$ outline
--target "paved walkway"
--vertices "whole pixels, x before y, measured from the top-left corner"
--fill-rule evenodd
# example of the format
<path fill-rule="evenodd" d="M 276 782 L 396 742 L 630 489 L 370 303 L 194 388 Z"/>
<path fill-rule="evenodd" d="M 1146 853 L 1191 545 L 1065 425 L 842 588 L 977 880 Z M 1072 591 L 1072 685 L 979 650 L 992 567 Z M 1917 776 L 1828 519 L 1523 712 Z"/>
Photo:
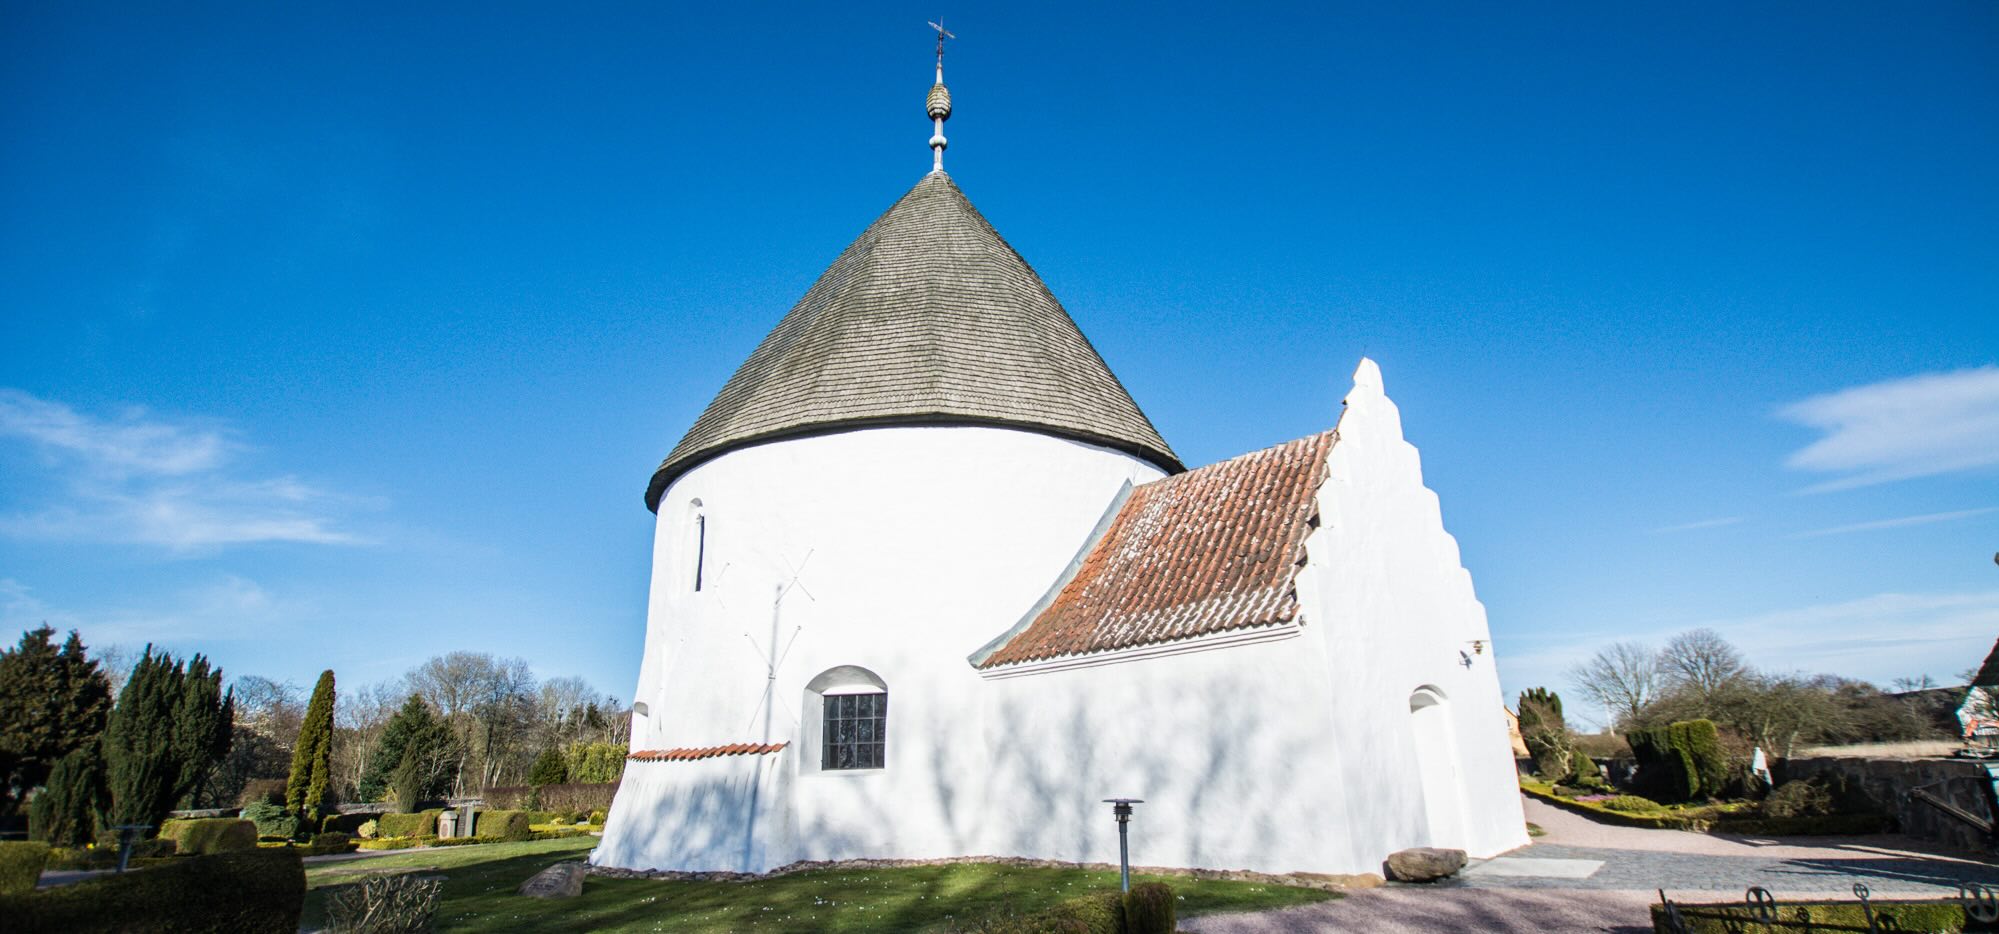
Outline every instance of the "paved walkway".
<path fill-rule="evenodd" d="M 1999 886 L 1999 868 L 1988 857 L 1944 851 L 1900 835 L 1763 839 L 1610 826 L 1525 798 L 1526 818 L 1548 832 L 1531 845 L 1491 860 L 1477 861 L 1457 880 L 1430 886 L 1395 885 L 1354 893 L 1346 899 L 1279 911 L 1213 916 L 1186 921 L 1182 929 L 1203 934 L 1340 931 L 1358 934 L 1440 934 L 1463 931 L 1520 932 L 1650 932 L 1649 909 L 1661 887 L 1675 900 L 1736 901 L 1749 886 L 1763 886 L 1779 898 L 1851 896 L 1854 882 L 1864 882 L 1877 897 L 1949 897 L 1963 881 Z"/>

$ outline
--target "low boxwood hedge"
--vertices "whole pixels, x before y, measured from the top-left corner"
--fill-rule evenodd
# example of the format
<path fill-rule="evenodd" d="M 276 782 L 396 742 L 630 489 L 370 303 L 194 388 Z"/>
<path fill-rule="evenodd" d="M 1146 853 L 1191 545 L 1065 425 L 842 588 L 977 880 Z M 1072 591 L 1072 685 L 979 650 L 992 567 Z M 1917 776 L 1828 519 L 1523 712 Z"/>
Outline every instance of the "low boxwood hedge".
<path fill-rule="evenodd" d="M 383 837 L 410 837 L 433 836 L 437 834 L 438 818 L 443 809 L 430 809 L 419 812 L 407 814 L 397 813 L 382 814 L 377 817 L 379 835 Z"/>
<path fill-rule="evenodd" d="M 1681 904 L 1676 906 L 1688 934 L 1755 934 L 1814 931 L 1825 932 L 1867 931 L 1871 930 L 1861 904 L 1859 902 L 1780 903 L 1777 909 L 1778 920 L 1772 925 L 1755 919 L 1748 907 L 1742 904 Z M 1968 921 L 1960 905 L 1885 901 L 1872 903 L 1873 913 L 1880 930 L 1935 932 L 1993 931 L 1995 926 Z M 1664 905 L 1653 905 L 1652 917 L 1655 934 L 1667 934 L 1673 930 Z"/>
<path fill-rule="evenodd" d="M 174 841 L 177 854 L 206 855 L 255 849 L 258 841 L 258 830 L 252 821 L 234 818 L 170 820 L 161 825 L 160 837 Z"/>
<path fill-rule="evenodd" d="M 523 841 L 529 839 L 532 832 L 529 812 L 516 810 L 493 810 L 474 813 L 474 832 L 481 837 L 490 837 L 510 841 Z"/>
<path fill-rule="evenodd" d="M 12 932 L 116 931 L 137 934 L 200 931 L 222 934 L 294 934 L 298 929 L 305 890 L 304 869 L 295 851 L 272 849 L 174 859 L 144 871 L 119 874 L 27 894 L 0 895 L 0 913 Z"/>
<path fill-rule="evenodd" d="M 1124 934 L 1175 934 L 1177 929 L 1175 896 L 1171 888 L 1164 883 L 1150 882 L 1133 885 L 1122 897 Z"/>
<path fill-rule="evenodd" d="M 0 894 L 15 894 L 33 892 L 49 857 L 50 847 L 45 843 L 21 841 L 0 841 Z"/>

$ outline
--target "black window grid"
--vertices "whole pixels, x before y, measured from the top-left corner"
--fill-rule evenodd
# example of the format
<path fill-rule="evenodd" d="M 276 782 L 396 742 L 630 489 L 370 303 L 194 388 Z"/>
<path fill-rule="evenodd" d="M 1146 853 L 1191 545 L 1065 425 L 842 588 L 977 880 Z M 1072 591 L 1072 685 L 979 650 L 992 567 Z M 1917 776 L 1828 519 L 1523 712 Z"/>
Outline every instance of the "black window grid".
<path fill-rule="evenodd" d="M 825 695 L 824 733 L 822 739 L 822 770 L 875 769 L 883 768 L 885 763 L 887 693 Z"/>

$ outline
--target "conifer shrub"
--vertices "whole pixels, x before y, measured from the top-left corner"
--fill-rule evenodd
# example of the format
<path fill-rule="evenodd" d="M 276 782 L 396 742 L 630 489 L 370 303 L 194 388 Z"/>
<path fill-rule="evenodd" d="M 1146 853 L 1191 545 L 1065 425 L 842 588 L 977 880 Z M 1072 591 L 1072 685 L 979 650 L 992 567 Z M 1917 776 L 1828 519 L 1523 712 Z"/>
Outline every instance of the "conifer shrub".
<path fill-rule="evenodd" d="M 286 809 L 300 817 L 302 826 L 316 829 L 333 804 L 330 768 L 335 700 L 335 679 L 332 670 L 322 672 L 313 692 L 296 741 L 286 786 Z"/>
<path fill-rule="evenodd" d="M 1718 729 L 1713 722 L 1705 719 L 1675 722 L 1669 728 L 1670 741 L 1683 760 L 1682 767 L 1690 772 L 1691 797 L 1715 797 L 1721 795 L 1728 781 L 1728 760 L 1722 745 Z"/>
<path fill-rule="evenodd" d="M 46 843 L 22 841 L 0 841 L 0 896 L 33 892 L 47 863 L 51 848 Z"/>
<path fill-rule="evenodd" d="M 80 847 L 94 839 L 102 816 L 111 804 L 99 744 L 94 740 L 68 754 L 58 761 L 50 773 L 47 786 L 30 802 L 30 837 L 54 846 Z"/>
<path fill-rule="evenodd" d="M 370 819 L 361 824 L 357 829 L 356 835 L 363 840 L 373 839 L 379 836 L 379 822 L 374 819 Z"/>
<path fill-rule="evenodd" d="M 1150 882 L 1133 885 L 1129 891 L 1123 894 L 1124 934 L 1173 934 L 1176 930 L 1176 903 L 1172 889 L 1164 883 Z"/>
<path fill-rule="evenodd" d="M 590 812 L 590 823 L 599 824 L 611 819 L 611 812 L 603 807 Z"/>
<path fill-rule="evenodd" d="M 540 754 L 531 767 L 528 781 L 531 786 L 538 786 L 564 783 L 568 777 L 568 764 L 563 754 L 555 748 L 547 748 Z"/>
<path fill-rule="evenodd" d="M 167 861 L 145 871 L 106 875 L 97 879 L 21 895 L 0 895 L 0 913 L 12 930 L 34 931 L 211 932 L 218 934 L 296 934 L 306 887 L 304 873 L 298 854 L 289 848 L 274 848 Z"/>
<path fill-rule="evenodd" d="M 255 849 L 258 841 L 259 831 L 253 821 L 234 818 L 170 820 L 160 828 L 160 837 L 174 841 L 178 853 L 192 855 L 206 855 Z"/>
<path fill-rule="evenodd" d="M 253 822 L 260 837 L 288 839 L 296 838 L 299 828 L 299 821 L 295 816 L 287 812 L 281 805 L 262 800 L 243 808 L 241 818 Z"/>

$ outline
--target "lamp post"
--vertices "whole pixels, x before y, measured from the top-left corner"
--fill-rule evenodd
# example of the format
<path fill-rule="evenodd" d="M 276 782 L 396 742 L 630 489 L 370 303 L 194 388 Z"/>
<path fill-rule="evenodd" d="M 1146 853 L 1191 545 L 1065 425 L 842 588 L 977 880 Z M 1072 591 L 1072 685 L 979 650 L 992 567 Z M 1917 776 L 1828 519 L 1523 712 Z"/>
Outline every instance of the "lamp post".
<path fill-rule="evenodd" d="M 1127 893 L 1130 889 L 1130 875 L 1128 851 L 1128 824 L 1133 813 L 1132 804 L 1143 803 L 1142 799 L 1115 798 L 1102 800 L 1113 805 L 1113 813 L 1118 826 L 1120 849 L 1120 864 L 1121 890 Z"/>

